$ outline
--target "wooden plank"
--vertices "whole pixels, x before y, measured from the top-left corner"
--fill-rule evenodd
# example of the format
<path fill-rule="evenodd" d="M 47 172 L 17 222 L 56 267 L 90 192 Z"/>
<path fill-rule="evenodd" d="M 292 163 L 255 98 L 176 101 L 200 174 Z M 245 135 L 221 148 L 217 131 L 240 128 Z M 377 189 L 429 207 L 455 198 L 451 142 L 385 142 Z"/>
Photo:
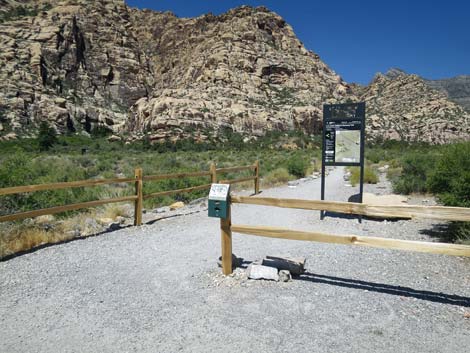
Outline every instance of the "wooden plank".
<path fill-rule="evenodd" d="M 181 193 L 185 193 L 195 191 L 201 190 L 210 189 L 212 184 L 207 184 L 203 185 L 181 189 L 160 192 L 144 195 L 143 197 L 144 201 L 146 199 L 157 197 L 164 196 Z"/>
<path fill-rule="evenodd" d="M 220 173 L 225 173 L 242 171 L 247 170 L 254 170 L 256 166 L 252 165 L 248 165 L 250 166 L 233 167 L 221 168 L 217 169 L 217 172 Z"/>
<path fill-rule="evenodd" d="M 220 219 L 221 238 L 222 258 L 222 270 L 224 275 L 229 275 L 233 272 L 232 255 L 232 240 L 231 219 L 231 213 L 229 207 L 227 219 Z"/>
<path fill-rule="evenodd" d="M 356 214 L 375 217 L 396 218 L 426 218 L 439 220 L 456 221 L 470 221 L 470 208 L 437 206 L 398 205 L 394 206 L 382 206 L 345 202 L 312 200 L 290 199 L 267 198 L 259 197 L 231 196 L 232 203 L 238 203 L 256 205 L 312 210 L 320 210 L 350 214 Z"/>
<path fill-rule="evenodd" d="M 186 172 L 180 173 L 164 174 L 149 176 L 144 176 L 143 179 L 145 181 L 153 181 L 169 179 L 173 179 L 190 177 L 205 176 L 211 176 L 211 172 L 209 171 L 203 171 L 199 172 Z"/>
<path fill-rule="evenodd" d="M 225 184 L 231 184 L 240 183 L 248 181 L 256 180 L 256 178 L 255 176 L 251 176 L 253 177 L 239 178 L 240 179 L 224 180 L 220 181 L 220 183 Z"/>
<path fill-rule="evenodd" d="M 124 197 L 116 198 L 111 199 L 99 200 L 87 202 L 55 207 L 25 212 L 13 214 L 12 215 L 0 216 L 0 222 L 14 221 L 22 219 L 36 217 L 45 215 L 49 215 L 75 210 L 86 208 L 89 208 L 111 203 L 116 203 L 132 201 L 136 200 L 136 196 L 128 196 Z"/>
<path fill-rule="evenodd" d="M 95 186 L 107 184 L 124 183 L 130 183 L 136 180 L 133 178 L 116 178 L 112 179 L 103 179 L 89 180 L 69 182 L 65 182 L 46 184 L 23 186 L 12 187 L 0 189 L 0 196 L 3 196 L 13 194 L 32 192 L 38 191 L 53 190 L 80 187 Z"/>
<path fill-rule="evenodd" d="M 254 191 L 255 195 L 259 194 L 260 190 L 259 189 L 260 180 L 259 175 L 259 160 L 256 160 L 255 163 L 255 176 Z"/>
<path fill-rule="evenodd" d="M 362 246 L 379 248 L 420 252 L 458 256 L 470 256 L 470 246 L 453 244 L 426 242 L 393 239 L 350 235 L 334 235 L 316 232 L 297 231 L 281 228 L 260 226 L 238 225 L 232 225 L 231 230 L 236 233 L 275 238 L 306 241 Z"/>
<path fill-rule="evenodd" d="M 134 221 L 134 225 L 139 227 L 142 223 L 143 201 L 143 171 L 141 168 L 137 168 L 136 170 L 135 168 L 135 189 L 136 197 L 135 204 Z"/>
<path fill-rule="evenodd" d="M 215 163 L 211 163 L 210 167 L 211 183 L 217 183 L 217 172 Z"/>

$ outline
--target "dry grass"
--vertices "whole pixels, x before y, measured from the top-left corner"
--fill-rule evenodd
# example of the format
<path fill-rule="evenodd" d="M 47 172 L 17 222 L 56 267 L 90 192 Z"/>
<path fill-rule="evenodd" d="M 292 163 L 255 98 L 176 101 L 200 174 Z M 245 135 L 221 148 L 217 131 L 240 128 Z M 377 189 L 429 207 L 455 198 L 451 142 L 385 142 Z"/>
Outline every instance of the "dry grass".
<path fill-rule="evenodd" d="M 0 238 L 0 258 L 31 249 L 46 243 L 55 243 L 73 238 L 73 235 L 67 232 L 65 232 L 59 227 L 55 229 L 47 230 L 35 224 L 22 224 L 20 225 L 13 225 L 1 228 L 2 234 Z"/>
<path fill-rule="evenodd" d="M 52 216 L 43 216 L 30 220 L 26 220 L 21 223 L 8 223 L 0 224 L 0 259 L 7 256 L 20 252 L 29 250 L 44 244 L 52 244 L 72 239 L 78 237 L 88 236 L 97 233 L 103 229 L 98 220 L 101 219 L 107 219 L 114 220 L 118 217 L 131 217 L 130 210 L 133 208 L 123 204 L 109 204 L 102 208 L 91 210 L 89 212 L 77 214 L 64 220 L 58 220 Z"/>
<path fill-rule="evenodd" d="M 127 218 L 133 216 L 132 209 L 133 208 L 128 206 L 130 205 L 122 204 L 108 204 L 99 211 L 99 217 L 102 218 L 108 218 L 114 220 L 119 217 L 123 217 Z"/>
<path fill-rule="evenodd" d="M 274 170 L 265 175 L 265 176 L 262 180 L 262 186 L 265 188 L 279 185 L 284 184 L 291 180 L 295 179 L 292 175 L 291 176 L 286 168 L 278 168 Z"/>

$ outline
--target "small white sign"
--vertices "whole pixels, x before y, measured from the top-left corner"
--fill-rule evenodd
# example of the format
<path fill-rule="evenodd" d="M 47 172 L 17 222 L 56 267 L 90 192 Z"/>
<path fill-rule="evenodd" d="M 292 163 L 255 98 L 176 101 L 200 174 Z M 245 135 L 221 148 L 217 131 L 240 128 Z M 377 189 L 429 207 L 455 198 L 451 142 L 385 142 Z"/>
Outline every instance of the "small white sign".
<path fill-rule="evenodd" d="M 228 184 L 212 184 L 209 195 L 209 200 L 211 200 L 224 201 L 228 199 L 230 189 L 230 185 Z"/>

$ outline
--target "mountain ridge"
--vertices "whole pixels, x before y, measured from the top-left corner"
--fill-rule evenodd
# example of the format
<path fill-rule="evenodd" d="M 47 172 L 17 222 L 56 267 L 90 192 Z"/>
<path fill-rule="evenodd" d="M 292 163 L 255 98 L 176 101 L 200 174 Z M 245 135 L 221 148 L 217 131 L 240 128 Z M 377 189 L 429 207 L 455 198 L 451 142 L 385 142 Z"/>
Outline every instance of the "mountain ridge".
<path fill-rule="evenodd" d="M 373 96 L 379 93 L 372 88 L 347 83 L 313 52 L 306 49 L 283 18 L 264 7 L 239 7 L 217 16 L 208 14 L 193 18 L 180 18 L 171 13 L 130 8 L 121 0 L 90 2 L 83 0 L 58 0 L 41 2 L 1 0 L 5 3 L 20 3 L 27 11 L 8 10 L 10 14 L 20 14 L 0 23 L 0 44 L 5 49 L 0 55 L 0 79 L 5 83 L 0 89 L 0 138 L 33 137 L 41 120 L 47 120 L 60 133 L 91 132 L 101 128 L 130 140 L 148 138 L 154 142 L 192 137 L 199 141 L 220 136 L 229 131 L 257 137 L 271 130 L 300 129 L 309 134 L 320 133 L 322 126 L 322 104 L 364 100 L 372 104 L 367 113 L 382 120 L 376 127 L 368 126 L 369 139 L 394 138 L 440 143 L 469 138 L 468 116 L 444 95 L 421 90 L 421 81 L 417 77 L 407 83 L 409 93 L 424 94 L 425 99 L 410 99 L 416 106 L 401 107 L 398 114 L 390 108 L 390 100 L 400 101 L 390 94 L 385 99 Z M 442 132 L 437 134 L 409 119 L 424 113 L 430 123 L 445 119 L 450 127 L 441 124 Z M 407 81 L 401 72 L 395 72 L 395 77 L 370 84 L 377 86 L 397 85 L 395 81 Z M 460 115 L 464 118 L 452 119 L 439 111 Z M 439 106 L 437 110 L 427 109 L 431 101 Z"/>

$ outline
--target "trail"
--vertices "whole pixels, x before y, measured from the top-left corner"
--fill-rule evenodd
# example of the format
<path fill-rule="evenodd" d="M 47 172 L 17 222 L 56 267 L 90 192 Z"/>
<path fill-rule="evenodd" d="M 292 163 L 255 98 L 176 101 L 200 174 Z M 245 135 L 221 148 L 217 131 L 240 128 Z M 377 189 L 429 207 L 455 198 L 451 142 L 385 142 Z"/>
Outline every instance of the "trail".
<path fill-rule="evenodd" d="M 233 234 L 233 252 L 247 263 L 269 255 L 303 256 L 307 258 L 307 274 L 287 283 L 242 280 L 222 277 L 216 263 L 220 250 L 219 222 L 201 212 L 50 247 L 0 263 L 0 352 L 297 352 L 467 352 L 470 345 L 470 319 L 464 319 L 464 312 L 470 312 L 470 262 L 466 259 L 447 256 L 264 238 Z M 280 226 L 301 230 L 315 230 L 336 234 L 342 233 L 432 241 L 428 234 L 440 223 L 424 220 L 390 222 L 333 217 L 320 221 L 319 212 L 243 205 L 233 205 L 233 223 Z M 321 183 L 318 179 L 299 183 L 296 187 L 279 187 L 264 191 L 260 196 L 319 199 Z M 331 171 L 326 183 L 327 199 L 345 201 L 359 189 L 344 185 L 342 168 Z M 382 182 L 377 185 L 366 185 L 365 192 L 389 193 L 389 184 Z"/>

